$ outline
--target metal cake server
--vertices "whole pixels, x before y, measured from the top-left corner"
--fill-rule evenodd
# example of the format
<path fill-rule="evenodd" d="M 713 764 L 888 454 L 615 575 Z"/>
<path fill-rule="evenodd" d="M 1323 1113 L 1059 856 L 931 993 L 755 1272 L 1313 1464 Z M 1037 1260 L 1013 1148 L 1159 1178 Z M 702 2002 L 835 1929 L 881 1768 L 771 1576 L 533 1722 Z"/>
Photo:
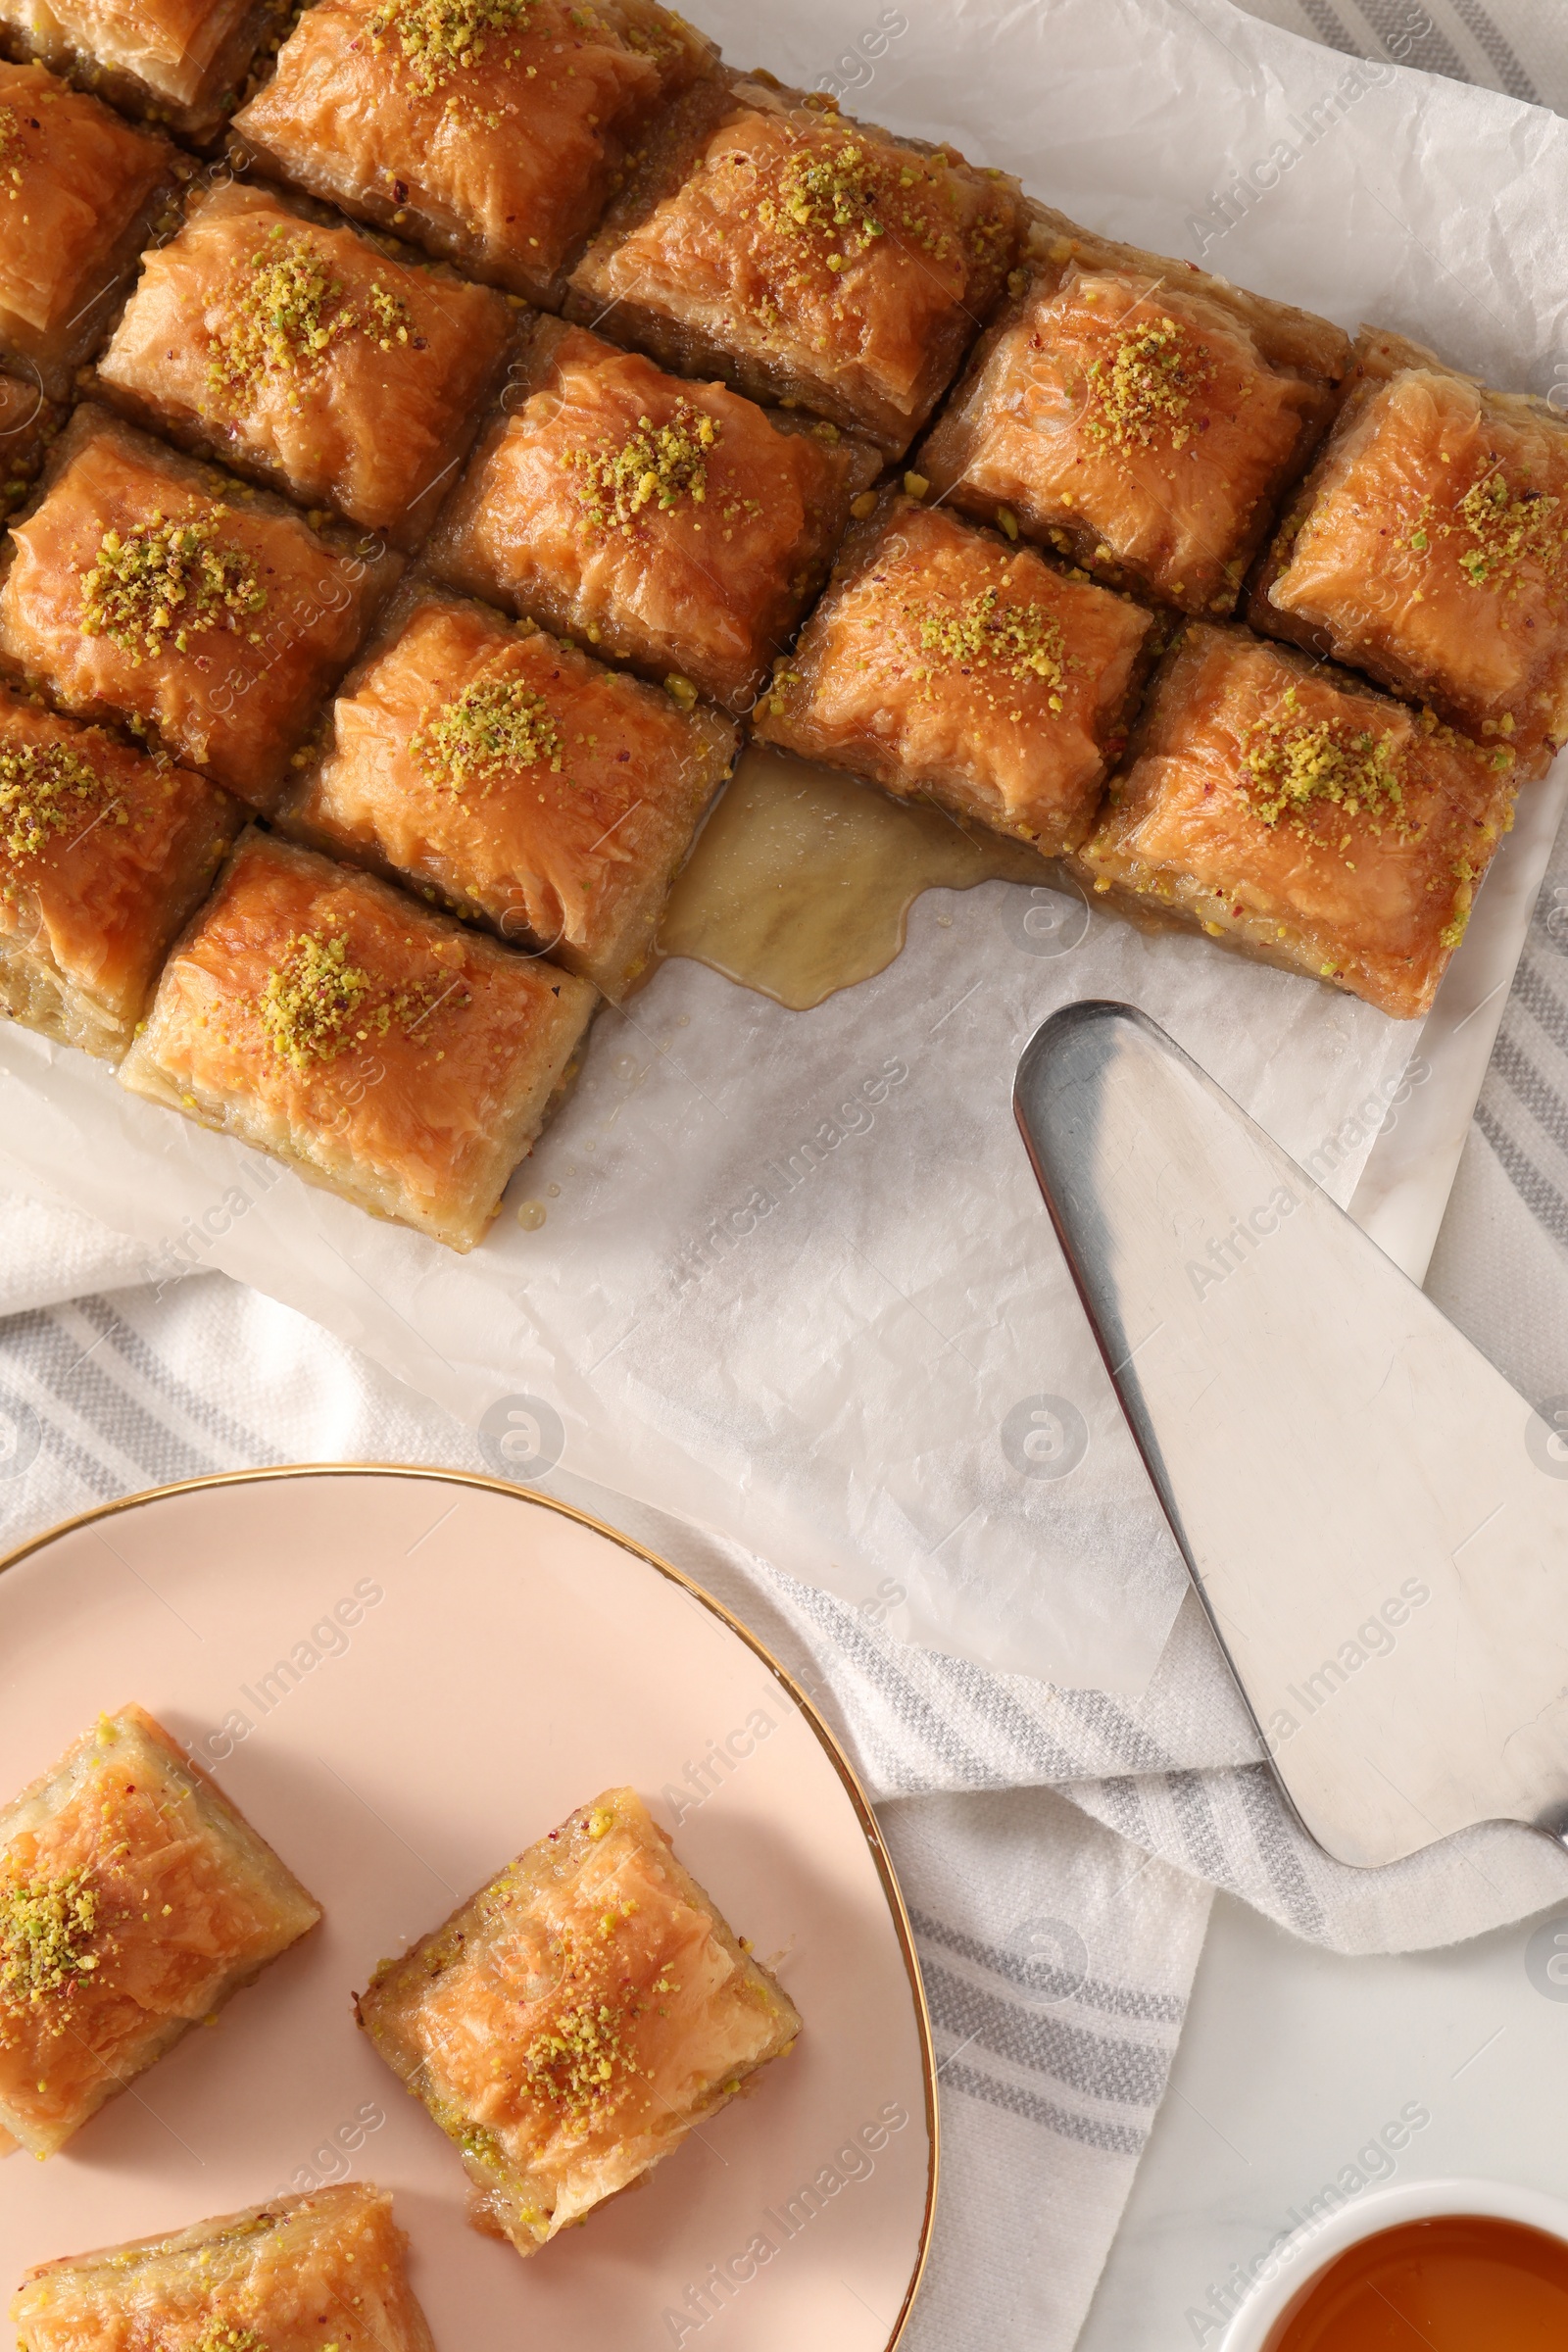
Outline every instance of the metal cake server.
<path fill-rule="evenodd" d="M 1080 1002 L 1049 1018 L 1021 1056 L 1014 1107 L 1051 1214 L 1146 1466 L 1285 1790 L 1310 1834 L 1338 1860 L 1364 1867 L 1396 1861 L 1471 1823 L 1509 1818 L 1568 1840 L 1568 1446 L 1352 1223 L 1157 1025 L 1125 1004 Z"/>

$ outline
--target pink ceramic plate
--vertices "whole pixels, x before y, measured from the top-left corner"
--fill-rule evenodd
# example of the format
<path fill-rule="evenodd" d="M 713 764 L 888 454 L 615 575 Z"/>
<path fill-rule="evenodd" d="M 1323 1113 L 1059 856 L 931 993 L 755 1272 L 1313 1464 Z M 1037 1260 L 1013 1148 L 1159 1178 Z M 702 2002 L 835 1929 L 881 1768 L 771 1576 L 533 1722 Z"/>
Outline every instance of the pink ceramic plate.
<path fill-rule="evenodd" d="M 739 2352 L 883 2352 L 899 2338 L 927 2246 L 936 2165 L 931 2044 L 905 1913 L 870 1813 L 831 1737 L 782 1671 L 719 1608 L 662 1562 L 560 1505 L 460 1474 L 348 1469 L 256 1473 L 170 1489 L 78 1519 L 14 1556 L 0 1582 L 0 1798 L 41 1773 L 97 1713 L 137 1699 L 187 1744 L 327 1909 L 324 1926 L 88 2124 L 67 2151 L 43 2165 L 14 2154 L 0 2171 L 0 2310 L 26 2266 L 353 2175 L 390 2187 L 413 2243 L 413 2278 L 443 2352 L 517 2343 L 614 2352 L 727 2346 Z M 806 2022 L 797 2050 L 627 2196 L 529 2261 L 466 2229 L 458 2156 L 357 2033 L 349 2001 L 378 1960 L 432 1926 L 514 1852 L 605 1786 L 635 1784 L 735 1926 L 777 1970 Z"/>

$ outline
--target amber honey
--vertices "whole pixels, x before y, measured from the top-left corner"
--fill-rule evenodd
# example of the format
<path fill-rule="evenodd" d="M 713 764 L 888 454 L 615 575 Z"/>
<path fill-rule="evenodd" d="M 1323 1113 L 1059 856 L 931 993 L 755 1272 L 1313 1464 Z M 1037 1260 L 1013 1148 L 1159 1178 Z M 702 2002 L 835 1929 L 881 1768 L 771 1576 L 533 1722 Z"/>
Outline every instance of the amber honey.
<path fill-rule="evenodd" d="M 1353 2246 L 1329 2265 L 1268 2337 L 1263 2352 L 1562 2352 L 1568 2345 L 1568 2243 L 1543 2231 L 1506 2220 L 1473 2216 L 1437 2216 L 1386 2230 Z"/>

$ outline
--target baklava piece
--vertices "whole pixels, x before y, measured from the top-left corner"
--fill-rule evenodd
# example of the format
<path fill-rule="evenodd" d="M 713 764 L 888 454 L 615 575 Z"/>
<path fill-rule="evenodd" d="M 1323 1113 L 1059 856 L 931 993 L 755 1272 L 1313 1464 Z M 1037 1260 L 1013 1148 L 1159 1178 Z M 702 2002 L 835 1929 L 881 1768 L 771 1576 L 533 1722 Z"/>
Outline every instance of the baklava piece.
<path fill-rule="evenodd" d="M 439 591 L 412 585 L 395 600 L 380 633 L 334 705 L 329 741 L 280 814 L 285 829 L 324 852 L 374 867 L 589 980 L 618 1001 L 644 970 L 664 901 L 704 812 L 734 760 L 738 727 L 707 707 L 685 710 L 666 692 L 605 666 L 553 636 Z"/>
<path fill-rule="evenodd" d="M 64 422 L 64 410 L 44 397 L 35 381 L 0 371 L 0 522 L 19 507 L 25 498 L 49 445 Z"/>
<path fill-rule="evenodd" d="M 126 1088 L 278 1157 L 309 1181 L 464 1251 L 483 1238 L 513 1169 L 528 1152 L 566 1081 L 596 1000 L 587 983 L 424 909 L 377 879 L 255 831 L 243 836 L 217 892 L 167 962 L 147 1022 L 119 1073 Z"/>
<path fill-rule="evenodd" d="M 1354 376 L 1334 431 L 1282 525 L 1250 604 L 1253 626 L 1351 663 L 1398 693 L 1429 704 L 1448 723 L 1515 756 L 1522 778 L 1543 773 L 1568 733 L 1568 422 L 1540 398 L 1496 393 L 1396 336 L 1364 329 Z"/>
<path fill-rule="evenodd" d="M 1233 626 L 1191 625 L 1164 661 L 1102 823 L 1078 858 L 1097 891 L 1169 917 L 1265 960 L 1333 982 L 1400 1020 L 1424 1015 L 1468 920 L 1472 901 L 1512 815 L 1513 776 L 1429 713 L 1416 713 L 1353 677 Z"/>
<path fill-rule="evenodd" d="M 309 506 L 324 505 L 405 549 L 415 546 L 429 526 L 499 380 L 519 319 L 508 298 L 428 266 L 410 268 L 357 230 L 309 218 L 270 190 L 230 185 L 191 197 L 184 225 L 172 243 L 146 256 L 142 277 L 96 373 L 102 394 L 142 423 Z"/>
<path fill-rule="evenodd" d="M 71 88 L 37 65 L 0 61 L 0 357 L 35 369 L 42 389 L 58 400 L 70 397 L 75 367 L 97 347 L 132 274 L 139 252 L 173 203 L 180 159 L 164 139 L 125 124 L 96 98 Z"/>
<path fill-rule="evenodd" d="M 0 2129 L 40 2159 L 56 2152 L 104 2104 L 316 1926 L 319 1907 L 208 1777 L 138 1705 L 100 1721 L 0 1815 Z"/>
<path fill-rule="evenodd" d="M 37 500 L 13 526 L 14 551 L 0 593 L 0 664 L 43 683 L 55 700 L 81 716 L 118 718 L 260 809 L 276 803 L 294 752 L 323 700 L 347 667 L 402 560 L 335 525 L 316 529 L 279 500 L 172 452 L 89 402 L 79 408 L 52 453 Z"/>
<path fill-rule="evenodd" d="M 525 2257 L 644 2175 L 768 2062 L 792 2047 L 802 2022 L 775 1979 L 757 1963 L 675 1855 L 634 1789 L 612 1788 L 524 1852 L 432 1934 L 379 1968 L 358 2006 L 361 2023 L 379 2053 L 461 2150 L 470 2182 L 470 2218 L 478 2229 L 507 2238 Z"/>
<path fill-rule="evenodd" d="M 39 2264 L 28 2272 L 10 2309 L 22 2352 L 136 2352 L 143 2346 L 181 2352 L 434 2352 L 432 2334 L 405 2276 L 407 2236 L 393 2220 L 392 2197 L 371 2184 L 352 2183 L 288 2197 L 151 2238 Z"/>
<path fill-rule="evenodd" d="M 1119 760 L 1158 622 L 1152 612 L 952 514 L 891 491 L 846 543 L 830 586 L 759 709 L 757 736 L 805 758 L 851 769 L 903 797 L 921 797 L 1054 855 L 1076 848 L 1090 829 L 1109 770 Z"/>
<path fill-rule="evenodd" d="M 262 170 L 456 262 L 472 274 L 548 308 L 559 306 L 566 275 L 657 112 L 716 64 L 713 45 L 653 0 L 318 0 L 304 14 L 279 55 L 275 76 L 234 119 L 233 133 Z"/>
<path fill-rule="evenodd" d="M 964 377 L 917 460 L 933 490 L 975 516 L 1047 544 L 1104 580 L 1194 614 L 1232 614 L 1247 572 L 1284 500 L 1304 470 L 1333 416 L 1337 388 L 1349 368 L 1349 340 L 1327 320 L 1241 291 L 1187 265 L 1099 238 L 1040 208 L 1008 304 L 977 347 Z"/>
<path fill-rule="evenodd" d="M 89 87 L 122 110 L 167 126 L 187 142 L 209 144 L 237 99 L 240 86 L 270 33 L 275 37 L 289 17 L 288 0 L 0 0 L 0 41 Z"/>
<path fill-rule="evenodd" d="M 126 1051 L 170 944 L 210 887 L 238 823 L 237 807 L 206 780 L 0 689 L 0 1012 L 47 1036 L 116 1061 Z"/>
<path fill-rule="evenodd" d="M 1023 229 L 1023 201 L 1014 180 L 972 168 L 953 149 L 912 142 L 840 117 L 834 100 L 801 95 L 763 76 L 714 78 L 676 107 L 572 276 L 565 315 L 645 349 L 671 369 L 718 374 L 755 398 L 800 404 L 901 454 L 929 416 L 1004 284 Z"/>
<path fill-rule="evenodd" d="M 879 470 L 875 451 L 835 427 L 761 409 L 717 384 L 684 382 L 580 329 L 541 319 L 503 413 L 485 433 L 428 545 L 428 564 L 438 577 L 662 679 L 674 675 L 731 710 L 745 710 L 825 577 L 854 502 Z"/>

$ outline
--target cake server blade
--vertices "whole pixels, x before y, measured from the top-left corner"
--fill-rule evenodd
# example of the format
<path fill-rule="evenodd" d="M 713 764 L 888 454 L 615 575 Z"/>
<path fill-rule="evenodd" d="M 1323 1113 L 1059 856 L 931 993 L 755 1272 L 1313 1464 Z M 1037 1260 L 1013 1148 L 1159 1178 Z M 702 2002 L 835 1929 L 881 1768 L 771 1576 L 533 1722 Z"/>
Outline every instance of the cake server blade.
<path fill-rule="evenodd" d="M 1084 1002 L 1057 1011 L 1033 1038 L 1018 1065 L 1014 1108 L 1044 1195 L 1121 1403 L 1196 1585 L 1286 1791 L 1306 1829 L 1333 1857 L 1360 1867 L 1394 1862 L 1470 1824 L 1504 1818 L 1568 1837 L 1568 1446 L 1277 1145 L 1152 1021 L 1125 1004 Z"/>

